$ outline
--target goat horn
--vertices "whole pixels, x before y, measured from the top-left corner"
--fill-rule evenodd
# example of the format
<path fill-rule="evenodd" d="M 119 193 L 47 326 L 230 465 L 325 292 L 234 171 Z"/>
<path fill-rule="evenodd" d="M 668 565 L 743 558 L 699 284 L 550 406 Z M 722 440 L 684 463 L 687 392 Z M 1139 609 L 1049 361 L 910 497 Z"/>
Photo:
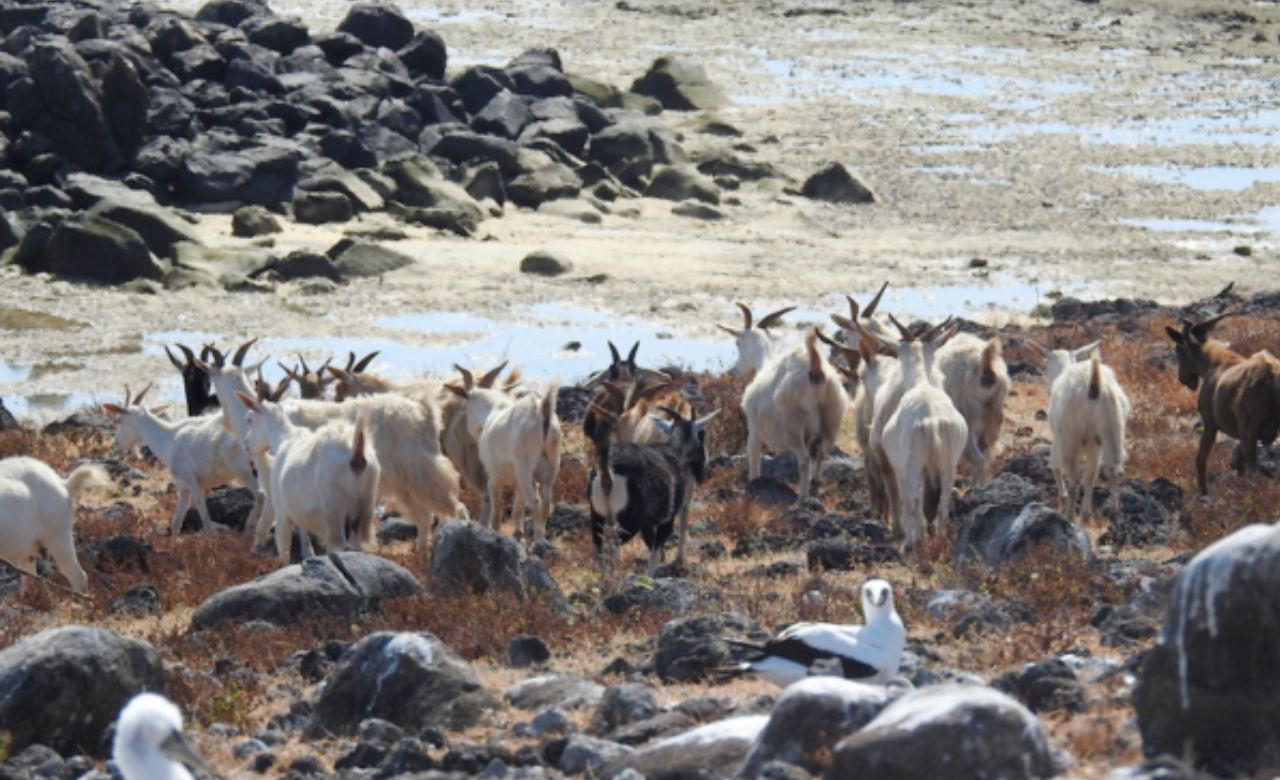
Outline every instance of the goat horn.
<path fill-rule="evenodd" d="M 946 329 L 952 324 L 953 318 L 949 315 L 943 322 L 929 328 L 920 336 L 920 340 L 924 342 L 931 342 L 935 339 Z"/>
<path fill-rule="evenodd" d="M 457 364 L 454 364 L 454 368 L 459 372 L 462 377 L 464 388 L 469 391 L 475 386 L 472 373 L 468 370 Z"/>
<path fill-rule="evenodd" d="M 379 349 L 368 354 L 355 364 L 354 368 L 354 372 L 359 373 L 364 371 L 372 361 L 374 359 L 381 353 Z"/>
<path fill-rule="evenodd" d="M 845 295 L 846 299 L 849 305 L 850 314 L 849 317 L 850 320 L 857 320 L 860 310 L 859 304 L 857 302 L 851 295 Z"/>
<path fill-rule="evenodd" d="M 753 318 L 750 309 L 744 304 L 740 302 L 735 302 L 735 305 L 741 309 L 744 321 L 743 328 L 745 330 L 751 330 Z"/>
<path fill-rule="evenodd" d="M 607 341 L 608 345 L 611 354 L 612 364 L 616 366 L 622 362 L 620 355 L 616 346 L 611 341 Z"/>
<path fill-rule="evenodd" d="M 795 306 L 789 306 L 770 313 L 759 321 L 757 327 L 761 329 L 767 329 L 779 323 L 782 317 L 798 308 Z"/>
<path fill-rule="evenodd" d="M 1214 326 L 1223 319 L 1233 315 L 1235 311 L 1227 311 L 1200 323 L 1193 325 L 1190 332 L 1199 340 L 1203 340 Z"/>
<path fill-rule="evenodd" d="M 213 365 L 216 367 L 221 368 L 225 366 L 225 355 L 212 344 L 205 344 L 204 348 L 213 359 Z"/>
<path fill-rule="evenodd" d="M 717 324 L 716 327 L 727 333 L 735 338 L 741 335 L 743 331 L 733 329 L 727 326 Z"/>
<path fill-rule="evenodd" d="M 899 322 L 893 314 L 889 314 L 888 317 L 891 322 L 899 332 L 902 338 L 903 342 L 908 343 L 915 341 L 915 336 L 905 327 Z"/>
<path fill-rule="evenodd" d="M 237 349 L 232 359 L 233 366 L 237 367 L 241 367 L 247 352 L 250 347 L 257 341 L 257 337 L 254 337 L 243 344 Z"/>
<path fill-rule="evenodd" d="M 307 365 L 304 358 L 299 353 L 298 358 L 301 370 L 304 375 L 311 373 L 310 369 Z"/>
<path fill-rule="evenodd" d="M 136 405 L 140 403 L 142 399 L 152 387 L 154 383 L 149 383 L 132 399 L 132 403 Z"/>
<path fill-rule="evenodd" d="M 836 350 L 841 354 L 845 356 L 847 360 L 853 360 L 859 358 L 859 354 L 858 350 L 853 349 L 832 339 L 819 331 L 817 335 L 819 340 L 823 343 Z"/>
<path fill-rule="evenodd" d="M 127 382 L 124 386 L 124 400 L 123 407 L 127 408 L 131 405 L 132 397 L 130 387 Z"/>
<path fill-rule="evenodd" d="M 164 346 L 164 350 L 174 367 L 181 371 L 185 370 L 186 366 L 181 363 L 174 355 L 167 345 Z"/>
<path fill-rule="evenodd" d="M 866 306 L 862 313 L 863 319 L 870 319 L 878 306 L 888 285 L 888 281 L 886 280 L 871 301 Z"/>
<path fill-rule="evenodd" d="M 626 362 L 630 365 L 633 370 L 636 368 L 636 357 L 640 344 L 638 340 L 630 350 Z"/>
<path fill-rule="evenodd" d="M 285 374 L 287 378 L 296 379 L 298 375 L 296 370 L 292 369 L 281 362 L 277 361 L 277 364 L 282 370 Z"/>
<path fill-rule="evenodd" d="M 498 377 L 508 364 L 509 360 L 504 360 L 496 367 L 482 375 L 478 382 L 478 386 L 482 388 L 488 388 L 492 387 Z"/>
<path fill-rule="evenodd" d="M 1235 282 L 1234 280 L 1229 283 L 1213 297 L 1225 297 L 1230 294 L 1233 290 Z"/>

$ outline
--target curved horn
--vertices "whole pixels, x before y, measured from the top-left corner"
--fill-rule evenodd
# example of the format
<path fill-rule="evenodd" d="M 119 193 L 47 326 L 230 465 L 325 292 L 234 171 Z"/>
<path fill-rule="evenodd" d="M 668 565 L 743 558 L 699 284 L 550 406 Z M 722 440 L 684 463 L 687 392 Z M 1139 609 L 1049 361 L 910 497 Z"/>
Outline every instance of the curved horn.
<path fill-rule="evenodd" d="M 859 304 L 857 302 L 851 295 L 845 295 L 846 299 L 849 305 L 849 309 L 850 313 L 849 318 L 851 320 L 857 320 L 860 310 Z"/>
<path fill-rule="evenodd" d="M 132 402 L 135 406 L 140 403 L 142 399 L 152 387 L 154 383 L 148 383 L 142 390 L 138 392 L 136 396 L 132 398 Z"/>
<path fill-rule="evenodd" d="M 233 366 L 237 367 L 241 367 L 245 358 L 248 349 L 257 341 L 257 337 L 254 337 L 243 344 L 237 349 L 232 359 Z"/>
<path fill-rule="evenodd" d="M 915 336 L 905 327 L 899 322 L 893 314 L 889 314 L 888 317 L 891 322 L 899 332 L 903 342 L 908 343 L 915 341 Z"/>
<path fill-rule="evenodd" d="M 938 337 L 938 335 L 948 328 L 953 323 L 953 317 L 949 316 L 943 322 L 929 328 L 920 336 L 920 340 L 924 342 L 931 342 Z"/>
<path fill-rule="evenodd" d="M 848 346 L 835 341 L 819 331 L 817 334 L 819 340 L 823 343 L 834 349 L 848 361 L 850 366 L 856 365 L 856 361 L 860 359 L 860 355 L 859 351 Z"/>
<path fill-rule="evenodd" d="M 744 331 L 736 330 L 724 325 L 717 324 L 716 327 L 727 333 L 735 338 L 739 337 Z"/>
<path fill-rule="evenodd" d="M 206 344 L 203 351 L 207 350 L 212 357 L 213 361 L 212 365 L 218 368 L 223 368 L 225 365 L 225 355 L 212 344 Z"/>
<path fill-rule="evenodd" d="M 180 371 L 184 371 L 189 364 L 185 365 L 178 360 L 174 355 L 167 345 L 164 346 L 164 350 L 169 359 L 174 366 L 176 368 Z"/>
<path fill-rule="evenodd" d="M 620 355 L 616 346 L 611 341 L 607 341 L 611 356 L 612 364 L 616 366 L 622 362 Z"/>
<path fill-rule="evenodd" d="M 752 314 L 749 308 L 744 303 L 738 302 L 734 304 L 742 310 L 744 322 L 743 327 L 744 331 L 751 329 L 753 320 Z"/>
<path fill-rule="evenodd" d="M 304 359 L 299 353 L 298 358 L 302 374 L 307 374 L 311 373 L 311 371 Z"/>
<path fill-rule="evenodd" d="M 760 320 L 757 327 L 761 329 L 767 329 L 778 324 L 782 317 L 798 308 L 795 306 L 790 306 L 770 313 Z"/>
<path fill-rule="evenodd" d="M 862 313 L 863 318 L 867 319 L 871 318 L 880 302 L 885 291 L 888 285 L 887 279 L 871 301 L 866 306 Z"/>
<path fill-rule="evenodd" d="M 480 388 L 488 388 L 492 387 L 498 377 L 508 364 L 509 360 L 504 360 L 498 366 L 483 374 L 477 383 Z"/>
<path fill-rule="evenodd" d="M 627 360 L 626 361 L 633 370 L 636 368 L 636 357 L 640 344 L 638 340 L 633 346 L 628 354 Z"/>
<path fill-rule="evenodd" d="M 459 372 L 462 377 L 464 388 L 469 391 L 475 387 L 475 384 L 472 373 L 468 370 L 457 364 L 454 364 L 454 368 Z"/>
<path fill-rule="evenodd" d="M 364 371 L 372 361 L 374 359 L 381 353 L 379 349 L 368 354 L 355 364 L 354 368 L 354 372 L 359 373 Z"/>
<path fill-rule="evenodd" d="M 301 381 L 297 370 L 287 366 L 281 362 L 277 361 L 277 364 L 285 374 L 287 378 L 294 380 Z"/>

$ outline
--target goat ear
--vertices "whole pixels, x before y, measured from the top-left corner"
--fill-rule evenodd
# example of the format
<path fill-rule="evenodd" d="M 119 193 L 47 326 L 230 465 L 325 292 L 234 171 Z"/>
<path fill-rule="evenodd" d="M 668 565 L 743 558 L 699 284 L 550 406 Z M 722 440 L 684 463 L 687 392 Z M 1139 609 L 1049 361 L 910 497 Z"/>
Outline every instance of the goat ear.
<path fill-rule="evenodd" d="M 727 333 L 735 338 L 742 336 L 743 331 L 733 329 L 729 327 L 723 325 L 717 324 L 716 327 Z"/>
<path fill-rule="evenodd" d="M 166 354 L 171 362 L 180 372 L 185 370 L 187 366 L 178 360 L 174 355 L 167 345 L 163 347 Z"/>
<path fill-rule="evenodd" d="M 650 421 L 665 435 L 670 436 L 673 432 L 674 428 L 674 424 L 670 421 L 658 415 L 650 414 L 649 417 Z"/>
<path fill-rule="evenodd" d="M 362 358 L 354 365 L 353 370 L 354 373 L 364 372 L 371 362 L 381 353 L 379 349 L 368 354 Z"/>
<path fill-rule="evenodd" d="M 248 409 L 254 411 L 260 411 L 260 407 L 257 401 L 245 394 L 239 391 L 236 391 L 235 395 L 240 402 Z"/>
<path fill-rule="evenodd" d="M 1183 336 L 1181 332 L 1171 326 L 1166 326 L 1165 330 L 1170 339 L 1177 344 L 1183 343 Z"/>
<path fill-rule="evenodd" d="M 838 326 L 847 331 L 853 332 L 858 330 L 856 323 L 856 317 L 852 319 L 846 318 L 839 314 L 830 315 L 832 321 Z"/>
<path fill-rule="evenodd" d="M 782 317 L 796 309 L 796 306 L 789 306 L 770 313 L 760 320 L 757 327 L 761 329 L 768 329 L 780 323 Z"/>
<path fill-rule="evenodd" d="M 332 366 L 327 366 L 327 369 L 334 379 L 345 383 L 350 381 L 351 377 L 348 371 Z"/>
<path fill-rule="evenodd" d="M 127 410 L 119 405 L 112 403 L 102 403 L 102 408 L 108 415 L 119 416 L 126 414 Z"/>
<path fill-rule="evenodd" d="M 444 387 L 456 396 L 465 399 L 468 397 L 468 392 L 466 388 L 450 383 L 445 383 Z"/>
<path fill-rule="evenodd" d="M 886 280 L 871 301 L 866 306 L 862 313 L 863 319 L 870 319 L 873 315 L 880 302 L 889 282 Z"/>

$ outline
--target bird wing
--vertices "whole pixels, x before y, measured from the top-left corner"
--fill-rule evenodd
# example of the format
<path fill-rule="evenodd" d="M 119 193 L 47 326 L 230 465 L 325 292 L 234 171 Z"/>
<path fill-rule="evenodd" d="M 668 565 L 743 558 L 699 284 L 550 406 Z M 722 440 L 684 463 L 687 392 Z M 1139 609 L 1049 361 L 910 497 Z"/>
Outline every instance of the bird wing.
<path fill-rule="evenodd" d="M 800 623 L 787 628 L 765 647 L 772 655 L 779 655 L 777 647 L 782 646 L 792 655 L 783 656 L 809 665 L 815 660 L 831 657 L 838 658 L 843 666 L 848 663 L 851 668 L 846 671 L 845 677 L 872 677 L 892 662 L 892 652 L 876 631 L 868 631 L 866 626 L 847 626 L 823 623 Z M 859 671 L 858 666 L 864 667 L 869 673 L 850 675 L 849 671 Z"/>

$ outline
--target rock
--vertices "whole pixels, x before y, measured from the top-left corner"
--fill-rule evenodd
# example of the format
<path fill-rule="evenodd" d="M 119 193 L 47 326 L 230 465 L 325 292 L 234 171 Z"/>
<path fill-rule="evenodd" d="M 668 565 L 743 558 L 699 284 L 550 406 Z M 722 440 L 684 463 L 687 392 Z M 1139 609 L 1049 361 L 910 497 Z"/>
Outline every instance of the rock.
<path fill-rule="evenodd" d="M 636 80 L 629 89 L 633 93 L 649 96 L 659 101 L 664 109 L 685 111 L 717 109 L 728 104 L 722 91 L 710 82 L 702 66 L 677 57 L 663 56 L 656 59 L 645 74 Z"/>
<path fill-rule="evenodd" d="M 147 584 L 141 584 L 133 587 L 112 601 L 108 610 L 111 615 L 127 615 L 136 617 L 147 615 L 158 615 L 162 613 L 158 592 L 154 586 Z"/>
<path fill-rule="evenodd" d="M 416 79 L 424 77 L 438 81 L 444 79 L 447 63 L 447 48 L 445 42 L 438 34 L 428 31 L 418 31 L 408 42 L 396 52 L 412 77 Z"/>
<path fill-rule="evenodd" d="M 638 609 L 656 610 L 677 614 L 687 613 L 700 604 L 714 599 L 717 595 L 686 579 L 666 577 L 651 578 L 633 575 L 625 580 L 614 593 L 604 598 L 601 603 L 602 608 L 615 614 L 622 615 Z"/>
<path fill-rule="evenodd" d="M 451 520 L 439 529 L 433 542 L 429 570 L 433 585 L 443 591 L 482 593 L 497 591 L 511 592 L 523 597 L 546 596 L 557 602 L 564 601 L 559 588 L 539 559 L 527 556 L 519 544 L 509 537 L 471 522 Z"/>
<path fill-rule="evenodd" d="M 1280 699 L 1274 695 L 1274 684 L 1280 673 L 1280 655 L 1270 651 L 1280 637 L 1280 525 L 1248 525 L 1200 551 L 1177 577 L 1158 643 L 1146 655 L 1133 696 L 1145 754 L 1194 754 L 1197 763 L 1218 775 L 1243 776 L 1275 766 L 1280 754 L 1280 737 L 1273 727 L 1280 715 Z"/>
<path fill-rule="evenodd" d="M 885 543 L 875 544 L 868 544 L 846 539 L 824 539 L 810 543 L 806 548 L 806 565 L 809 570 L 825 570 L 852 571 L 862 567 L 891 562 L 900 558 L 894 545 Z"/>
<path fill-rule="evenodd" d="M 197 21 L 235 27 L 252 16 L 269 15 L 271 12 L 265 0 L 207 0 L 197 11 L 195 17 Z"/>
<path fill-rule="evenodd" d="M 653 177 L 644 194 L 648 197 L 659 198 L 676 201 L 695 200 L 719 206 L 720 200 L 719 191 L 715 184 L 691 167 L 660 166 L 653 172 Z"/>
<path fill-rule="evenodd" d="M 104 758 L 109 749 L 107 731 L 128 699 L 145 690 L 164 690 L 163 664 L 157 651 L 147 643 L 123 637 L 105 629 L 77 626 L 69 626 L 48 630 L 21 640 L 0 652 L 0 722 L 8 733 L 7 750 L 16 752 L 39 742 L 67 756 L 85 752 Z"/>
<path fill-rule="evenodd" d="M 573 263 L 560 255 L 544 250 L 537 250 L 525 256 L 521 261 L 519 268 L 521 273 L 552 277 L 571 272 L 573 268 Z"/>
<path fill-rule="evenodd" d="M 396 198 L 406 205 L 444 209 L 477 223 L 483 220 L 484 214 L 478 203 L 459 185 L 441 178 L 430 163 L 412 159 L 396 160 L 384 167 L 384 172 L 395 180 L 397 187 Z"/>
<path fill-rule="evenodd" d="M 514 91 L 515 83 L 505 71 L 490 66 L 476 65 L 466 69 L 450 84 L 459 96 L 467 112 L 471 114 L 477 113 L 503 90 Z"/>
<path fill-rule="evenodd" d="M 350 171 L 339 169 L 305 179 L 298 184 L 299 189 L 311 191 L 339 193 L 348 198 L 355 211 L 378 211 L 383 209 L 385 205 L 384 199 L 372 186 Z"/>
<path fill-rule="evenodd" d="M 241 237 L 256 237 L 279 232 L 283 229 L 279 222 L 272 213 L 260 206 L 245 206 L 234 211 L 232 219 L 232 229 L 233 235 Z"/>
<path fill-rule="evenodd" d="M 521 131 L 532 121 L 533 117 L 526 100 L 508 90 L 502 90 L 492 97 L 472 119 L 470 124 L 473 129 L 481 133 L 498 136 L 512 140 L 519 138 Z"/>
<path fill-rule="evenodd" d="M 108 123 L 102 106 L 103 95 L 99 83 L 88 65 L 71 46 L 49 42 L 37 44 L 33 49 L 29 61 L 36 92 L 42 105 L 44 130 L 59 150 L 64 150 L 76 163 L 91 171 L 115 171 L 123 167 L 125 158 Z"/>
<path fill-rule="evenodd" d="M 593 717 L 591 727 L 594 732 L 600 734 L 609 734 L 625 726 L 651 718 L 658 713 L 657 703 L 653 691 L 649 686 L 639 683 L 622 683 L 605 689 Z"/>
<path fill-rule="evenodd" d="M 58 275 L 76 278 L 86 278 L 109 283 L 122 283 L 136 278 L 161 279 L 166 270 L 152 255 L 145 243 L 136 231 L 100 216 L 88 215 L 63 221 L 54 228 L 44 249 L 42 267 L 27 270 L 47 270 Z"/>
<path fill-rule="evenodd" d="M 1087 302 L 1070 296 L 1065 296 L 1053 302 L 1049 311 L 1055 323 L 1074 322 L 1099 319 L 1108 319 L 1112 320 L 1131 316 L 1138 313 L 1158 309 L 1160 305 L 1153 300 L 1141 299 L 1116 299 L 1092 301 Z"/>
<path fill-rule="evenodd" d="M 342 239 L 327 251 L 340 278 L 349 279 L 378 276 L 410 265 L 414 262 L 412 258 L 378 244 L 359 239 Z"/>
<path fill-rule="evenodd" d="M 1108 529 L 1099 537 L 1098 544 L 1115 547 L 1130 546 L 1138 547 L 1167 544 L 1172 525 L 1169 511 L 1164 504 L 1151 494 L 1133 489 L 1141 483 L 1130 482 L 1121 487 L 1120 514 L 1110 518 Z M 1170 483 L 1174 492 L 1171 497 L 1175 507 L 1181 505 L 1181 491 Z M 1105 505 L 1095 494 L 1094 505 L 1100 507 Z M 1163 489 L 1154 487 L 1153 492 Z"/>
<path fill-rule="evenodd" d="M 767 725 L 758 735 L 737 775 L 744 778 L 760 778 L 768 762 L 779 761 L 801 767 L 810 774 L 821 775 L 829 767 L 834 748 L 841 739 L 854 733 L 871 721 L 887 706 L 889 699 L 886 688 L 832 677 L 812 677 L 798 681 L 785 689 L 774 706 Z"/>
<path fill-rule="evenodd" d="M 127 57 L 119 54 L 112 54 L 108 65 L 102 76 L 102 106 L 108 128 L 122 155 L 127 159 L 132 157 L 137 151 L 145 131 L 149 101 L 149 93 L 136 69 Z"/>
<path fill-rule="evenodd" d="M 1051 544 L 1058 552 L 1075 554 L 1088 559 L 1091 553 L 1091 546 L 1087 535 L 1082 529 L 1042 503 L 1035 502 L 1015 513 L 1006 508 L 993 505 L 984 505 L 975 510 L 964 520 L 953 549 L 953 560 L 960 561 L 976 557 L 992 568 L 1022 558 L 1031 547 Z"/>
<path fill-rule="evenodd" d="M 509 641 L 506 648 L 507 663 L 509 667 L 517 669 L 527 668 L 534 665 L 543 664 L 550 659 L 550 652 L 545 642 L 536 636 L 522 634 Z"/>
<path fill-rule="evenodd" d="M 587 152 L 590 159 L 598 162 L 607 167 L 615 168 L 621 164 L 636 161 L 644 163 L 640 173 L 647 176 L 652 169 L 656 151 L 648 122 L 630 119 L 612 125 L 598 132 L 592 136 Z"/>
<path fill-rule="evenodd" d="M 105 199 L 100 201 L 88 211 L 87 216 L 102 218 L 135 231 L 155 256 L 177 259 L 175 245 L 181 242 L 202 243 L 191 224 L 181 219 L 173 212 L 159 205 L 147 193 L 138 193 L 142 196 L 136 206 L 132 203 L 120 203 Z"/>
<path fill-rule="evenodd" d="M 608 780 L 621 777 L 625 771 L 631 770 L 650 780 L 714 780 L 732 776 L 768 721 L 768 716 L 752 715 L 710 723 L 681 734 L 646 745 L 623 757 L 610 762 L 601 770 L 599 776 Z"/>
<path fill-rule="evenodd" d="M 0 431 L 5 431 L 16 430 L 20 427 L 18 422 L 9 410 L 5 407 L 2 399 L 0 399 Z"/>
<path fill-rule="evenodd" d="M 341 192 L 309 191 L 304 190 L 297 193 L 294 198 L 292 208 L 295 220 L 305 224 L 319 224 L 350 221 L 354 214 L 353 203 Z"/>
<path fill-rule="evenodd" d="M 558 764 L 560 771 L 568 775 L 588 773 L 591 777 L 598 776 L 601 768 L 608 763 L 621 758 L 632 752 L 633 748 L 614 742 L 581 735 L 573 735 L 568 738 Z"/>
<path fill-rule="evenodd" d="M 483 687 L 473 671 L 436 637 L 426 632 L 407 633 L 379 632 L 363 638 L 345 652 L 321 692 L 306 730 L 310 738 L 353 733 L 360 722 L 370 717 L 382 718 L 407 731 L 417 732 L 429 726 L 441 725 L 454 730 L 466 729 L 476 724 L 485 711 L 498 707 L 497 698 Z"/>
<path fill-rule="evenodd" d="M 1045 734 L 1035 716 L 1009 697 L 985 686 L 942 684 L 910 692 L 887 707 L 866 726 L 837 745 L 832 766 L 825 775 L 830 778 L 873 776 L 887 780 L 929 777 L 1046 778 L 1057 775 Z"/>
<path fill-rule="evenodd" d="M 693 202 L 684 202 L 673 207 L 671 211 L 674 215 L 707 221 L 718 221 L 724 219 L 724 214 L 720 211 L 706 204 Z"/>
<path fill-rule="evenodd" d="M 285 202 L 290 194 L 297 177 L 298 165 L 302 157 L 301 149 L 278 144 L 254 146 L 234 151 L 193 151 L 182 159 L 177 184 L 178 195 L 189 200 L 219 203 L 240 201 L 265 206 L 278 206 Z"/>
<path fill-rule="evenodd" d="M 211 596 L 194 611 L 191 627 L 197 630 L 207 629 L 223 621 L 232 620 L 242 623 L 257 619 L 283 626 L 318 615 L 352 617 L 373 607 L 382 600 L 411 595 L 420 591 L 422 587 L 408 570 L 380 556 L 361 552 L 348 551 L 304 559 L 301 563 L 287 566 L 255 580 L 228 588 Z"/>
<path fill-rule="evenodd" d="M 566 674 L 550 674 L 530 678 L 514 685 L 505 692 L 504 698 L 511 706 L 522 710 L 533 711 L 540 710 L 553 705 L 565 709 L 573 709 L 595 706 L 601 699 L 605 692 L 605 688 L 589 679 L 578 675 Z"/>
<path fill-rule="evenodd" d="M 696 726 L 697 722 L 688 714 L 675 710 L 668 710 L 646 719 L 615 730 L 608 735 L 610 739 L 631 746 L 637 746 L 687 731 Z"/>
<path fill-rule="evenodd" d="M 1171 756 L 1166 755 L 1145 761 L 1137 767 L 1117 769 L 1107 775 L 1105 780 L 1212 780 L 1212 775 L 1198 773 L 1194 768 Z"/>
<path fill-rule="evenodd" d="M 659 630 L 654 666 L 656 674 L 665 682 L 690 682 L 704 679 L 709 671 L 740 659 L 726 641 L 726 637 L 765 642 L 771 637 L 754 620 L 737 612 L 727 612 L 719 615 L 672 619 Z"/>
<path fill-rule="evenodd" d="M 239 531 L 244 530 L 255 503 L 254 494 L 246 488 L 238 487 L 220 487 L 210 492 L 205 498 L 212 522 Z M 201 529 L 201 522 L 198 512 L 193 508 L 187 512 L 182 525 L 182 532 L 194 532 Z"/>
<path fill-rule="evenodd" d="M 571 169 L 564 165 L 556 163 L 548 163 L 516 177 L 506 184 L 505 191 L 509 199 L 517 205 L 529 208 L 535 208 L 546 202 L 564 198 L 572 198 L 577 196 L 581 190 L 581 181 Z"/>
<path fill-rule="evenodd" d="M 776 507 L 789 506 L 798 500 L 798 494 L 787 484 L 779 478 L 774 476 L 763 475 L 747 482 L 746 491 L 753 501 L 759 505 Z"/>
<path fill-rule="evenodd" d="M 1018 698 L 1033 712 L 1049 712 L 1057 710 L 1067 710 L 1071 712 L 1080 712 L 1085 708 L 1084 690 L 1074 670 L 1065 662 L 1055 657 L 1042 662 L 1026 664 L 1020 672 L 1011 672 L 993 681 L 993 687 Z"/>
<path fill-rule="evenodd" d="M 378 528 L 377 537 L 379 543 L 385 545 L 402 541 L 412 541 L 417 539 L 419 532 L 417 526 L 398 515 L 393 515 L 385 518 Z"/>
<path fill-rule="evenodd" d="M 801 192 L 807 198 L 841 204 L 860 204 L 873 203 L 877 201 L 875 194 L 840 163 L 834 162 L 828 164 L 808 178 L 802 186 Z"/>
<path fill-rule="evenodd" d="M 405 47 L 410 44 L 414 36 L 413 23 L 393 4 L 377 2 L 358 2 L 353 4 L 337 27 L 337 31 L 351 34 L 365 45 L 373 48 L 384 47 L 394 51 Z"/>
<path fill-rule="evenodd" d="M 247 36 L 250 42 L 283 55 L 288 55 L 298 48 L 310 44 L 310 36 L 306 26 L 297 20 L 271 16 L 257 16 L 246 19 L 239 27 Z"/>

